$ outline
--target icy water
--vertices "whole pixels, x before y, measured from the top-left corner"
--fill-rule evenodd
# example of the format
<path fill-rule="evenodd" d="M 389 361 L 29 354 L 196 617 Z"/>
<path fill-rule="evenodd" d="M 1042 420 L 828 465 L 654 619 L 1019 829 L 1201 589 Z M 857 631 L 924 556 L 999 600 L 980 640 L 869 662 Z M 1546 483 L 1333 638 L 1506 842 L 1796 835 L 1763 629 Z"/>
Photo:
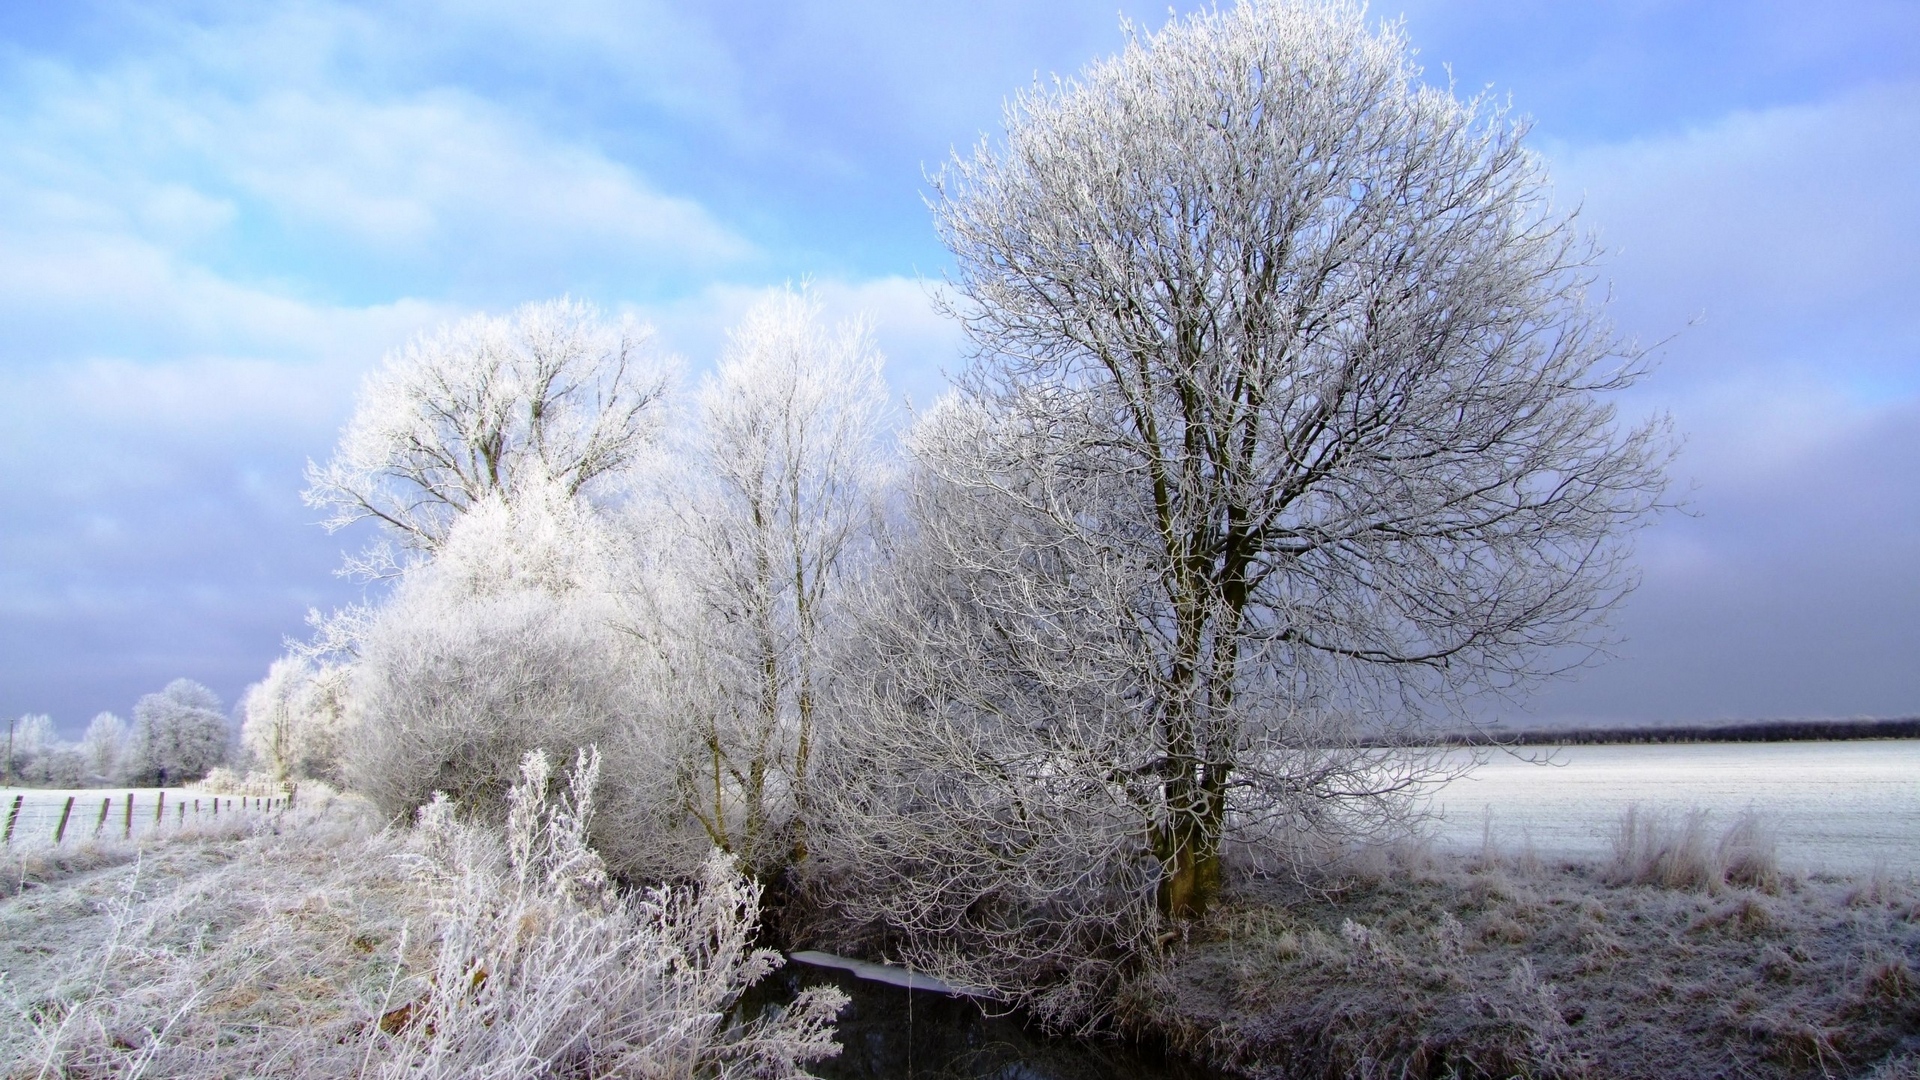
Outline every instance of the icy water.
<path fill-rule="evenodd" d="M 1468 776 L 1444 786 L 1435 797 L 1439 844 L 1460 850 L 1478 848 L 1489 821 L 1495 843 L 1512 852 L 1530 844 L 1540 855 L 1605 856 L 1610 852 L 1610 833 L 1628 806 L 1678 813 L 1700 807 L 1722 824 L 1751 807 L 1775 828 L 1782 866 L 1810 871 L 1860 875 L 1881 868 L 1896 874 L 1920 874 L 1920 740 L 1860 740 L 1835 742 L 1728 743 L 1573 746 L 1554 752 L 1552 765 L 1539 766 L 1500 754 Z"/>
<path fill-rule="evenodd" d="M 910 991 L 857 978 L 847 973 L 791 962 L 756 986 L 743 1006 L 750 1011 L 782 1005 L 807 986 L 834 985 L 852 998 L 838 1020 L 836 1038 L 844 1048 L 838 1057 L 813 1064 L 809 1070 L 824 1080 L 1109 1080 L 1219 1080 L 1221 1075 L 1121 1043 L 1048 1038 L 1011 1016 L 988 1016 L 973 1001 L 925 991 Z"/>

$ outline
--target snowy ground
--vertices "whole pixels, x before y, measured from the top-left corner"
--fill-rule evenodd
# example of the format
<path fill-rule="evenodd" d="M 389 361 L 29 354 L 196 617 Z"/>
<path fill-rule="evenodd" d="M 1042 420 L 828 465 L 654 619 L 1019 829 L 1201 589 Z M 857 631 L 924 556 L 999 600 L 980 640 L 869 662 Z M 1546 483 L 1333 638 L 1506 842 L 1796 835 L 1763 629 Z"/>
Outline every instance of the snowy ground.
<path fill-rule="evenodd" d="M 1454 850 L 1478 847 L 1490 820 L 1494 841 L 1510 850 L 1531 846 L 1542 855 L 1606 855 L 1612 830 L 1630 803 L 1654 812 L 1705 809 L 1722 825 L 1749 807 L 1764 816 L 1776 830 L 1782 867 L 1857 875 L 1881 869 L 1896 874 L 1920 874 L 1920 740 L 1864 740 L 1841 742 L 1747 743 L 1576 746 L 1557 751 L 1553 765 L 1538 766 L 1500 754 L 1467 777 L 1448 784 L 1436 796 L 1438 842 Z"/>

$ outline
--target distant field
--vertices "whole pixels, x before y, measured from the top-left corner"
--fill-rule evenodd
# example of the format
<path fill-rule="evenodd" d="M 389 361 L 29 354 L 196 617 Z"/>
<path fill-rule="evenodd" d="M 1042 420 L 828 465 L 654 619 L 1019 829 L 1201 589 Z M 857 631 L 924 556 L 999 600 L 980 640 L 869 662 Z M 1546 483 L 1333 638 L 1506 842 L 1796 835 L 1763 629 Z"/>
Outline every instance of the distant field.
<path fill-rule="evenodd" d="M 126 800 L 131 793 L 134 804 L 132 827 L 136 835 L 158 828 L 177 827 L 184 819 L 188 824 L 213 817 L 215 796 L 181 788 L 47 789 L 0 787 L 0 828 L 12 814 L 16 795 L 23 799 L 12 833 L 12 845 L 50 843 L 68 796 L 75 798 L 65 837 L 68 844 L 91 837 L 98 826 L 104 833 L 118 838 L 126 830 Z M 245 812 L 251 800 L 222 795 L 220 813 Z M 155 814 L 161 793 L 165 794 L 164 822 L 156 822 Z M 107 818 L 101 826 L 102 800 L 109 800 Z M 179 809 L 182 804 L 187 808 L 183 816 Z"/>
<path fill-rule="evenodd" d="M 1610 830 L 1630 803 L 1652 811 L 1705 808 L 1722 824 L 1749 807 L 1766 816 L 1776 828 L 1783 867 L 1859 875 L 1881 867 L 1896 874 L 1920 874 L 1920 738 L 1837 742 L 1700 743 L 1571 746 L 1557 752 L 1551 766 L 1532 765 L 1500 753 L 1470 776 L 1445 786 L 1435 798 L 1439 843 L 1459 850 L 1479 846 L 1489 813 L 1495 841 L 1512 851 L 1530 843 L 1542 855 L 1606 855 Z"/>
<path fill-rule="evenodd" d="M 1497 728 L 1459 733 L 1441 739 L 1444 745 L 1488 746 L 1644 743 L 1824 741 L 1864 739 L 1920 739 L 1920 717 L 1900 718 L 1805 719 L 1644 725 L 1618 723 L 1599 726 L 1528 729 Z"/>
<path fill-rule="evenodd" d="M 1529 844 L 1542 855 L 1603 856 L 1609 852 L 1609 832 L 1629 805 L 1679 813 L 1698 806 L 1723 824 L 1748 807 L 1766 816 L 1776 829 L 1783 866 L 1856 875 L 1882 868 L 1896 874 L 1920 874 L 1920 738 L 1834 742 L 1694 743 L 1570 746 L 1555 752 L 1553 765 L 1536 765 L 1499 753 L 1474 773 L 1443 788 L 1434 799 L 1436 840 L 1443 846 L 1463 850 L 1479 846 L 1490 815 L 1494 841 L 1511 851 Z M 14 845 L 49 843 L 67 795 L 76 796 L 67 843 L 93 835 L 103 798 L 111 799 L 105 831 L 116 836 L 124 827 L 126 789 L 53 790 L 0 788 L 0 822 L 11 811 L 15 794 L 25 796 L 13 840 Z M 182 800 L 191 823 L 197 798 L 203 819 L 211 816 L 213 796 L 170 787 L 163 827 L 178 826 Z M 160 789 L 133 789 L 135 834 L 151 830 Z M 234 797 L 220 812 L 246 812 L 245 801 Z"/>

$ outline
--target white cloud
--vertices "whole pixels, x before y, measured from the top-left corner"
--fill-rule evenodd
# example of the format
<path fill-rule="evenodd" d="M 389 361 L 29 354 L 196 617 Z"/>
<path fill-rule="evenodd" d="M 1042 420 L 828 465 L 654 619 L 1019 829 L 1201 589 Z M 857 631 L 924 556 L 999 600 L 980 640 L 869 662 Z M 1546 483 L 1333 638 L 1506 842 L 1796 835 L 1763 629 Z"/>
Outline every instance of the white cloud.
<path fill-rule="evenodd" d="M 630 169 L 587 146 L 556 141 L 479 100 L 438 91 L 399 102 L 370 102 L 349 97 L 284 94 L 207 111 L 217 125 L 199 150 L 240 187 L 302 233 L 342 232 L 352 249 L 394 253 L 410 261 L 433 257 L 450 243 L 462 244 L 464 260 L 651 260 L 679 270 L 709 270 L 750 255 L 752 246 L 713 219 L 697 202 L 657 192 Z"/>
<path fill-rule="evenodd" d="M 754 258 L 757 249 L 691 197 L 668 192 L 585 136 L 558 132 L 505 104 L 434 86 L 387 88 L 382 80 L 290 60 L 276 67 L 261 60 L 297 54 L 299 43 L 280 40 L 296 28 L 306 32 L 308 53 L 325 53 L 327 39 L 373 37 L 358 14 L 339 8 L 299 8 L 268 26 L 169 28 L 186 55 L 141 54 L 92 69 L 17 55 L 0 70 L 0 243 L 17 300 L 49 292 L 77 297 L 98 283 L 91 303 L 112 312 L 167 302 L 149 287 L 156 281 L 223 280 L 244 291 L 358 301 L 453 293 L 501 303 L 583 288 L 644 293 Z"/>
<path fill-rule="evenodd" d="M 66 364 L 106 356 L 157 362 L 212 354 L 292 361 L 326 358 L 348 363 L 369 363 L 400 338 L 458 309 L 442 303 L 408 299 L 359 306 L 308 300 L 280 283 L 249 284 L 221 275 L 159 244 L 127 232 L 49 229 L 28 231 L 0 222 L 0 309 L 11 331 L 0 347 L 0 360 L 10 365 Z"/>
<path fill-rule="evenodd" d="M 1911 177 L 1920 174 L 1920 82 L 1875 86 L 1822 102 L 1732 114 L 1697 128 L 1607 145 L 1551 148 L 1555 176 L 1565 201 L 1583 200 L 1583 219 L 1611 249 L 1603 268 L 1613 281 L 1615 314 L 1625 332 L 1644 342 L 1671 338 L 1652 377 L 1630 397 L 1630 409 L 1670 409 L 1689 442 L 1674 472 L 1683 484 L 1697 482 L 1706 504 L 1728 492 L 1762 489 L 1777 475 L 1866 431 L 1920 396 L 1920 268 L 1911 253 L 1920 246 L 1920 206 L 1911 199 Z"/>
<path fill-rule="evenodd" d="M 1829 383 L 1835 370 L 1911 364 L 1920 336 L 1920 308 L 1912 303 L 1920 278 L 1912 253 L 1920 243 L 1920 205 L 1912 199 L 1912 178 L 1920 173 L 1920 82 L 1878 86 L 1824 102 L 1728 115 L 1709 126 L 1617 144 L 1549 149 L 1563 199 L 1584 201 L 1585 218 L 1612 251 L 1607 265 L 1617 283 L 1621 316 L 1648 341 L 1679 332 L 1696 313 L 1705 318 L 1675 346 L 1690 360 L 1719 367 L 1796 366 L 1819 370 Z"/>

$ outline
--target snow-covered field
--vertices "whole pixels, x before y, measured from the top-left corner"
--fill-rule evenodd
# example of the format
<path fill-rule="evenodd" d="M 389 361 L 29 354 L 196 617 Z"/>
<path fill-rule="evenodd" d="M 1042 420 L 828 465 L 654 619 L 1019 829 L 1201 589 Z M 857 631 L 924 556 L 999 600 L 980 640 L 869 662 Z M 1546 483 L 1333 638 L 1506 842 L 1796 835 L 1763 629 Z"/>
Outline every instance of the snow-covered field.
<path fill-rule="evenodd" d="M 137 835 L 158 827 L 165 828 L 204 823 L 213 817 L 215 796 L 183 788 L 51 789 L 0 787 L 0 828 L 13 811 L 16 796 L 22 799 L 10 842 L 15 846 L 51 843 L 65 802 L 70 795 L 75 800 L 64 838 L 69 844 L 92 837 L 97 827 L 104 836 L 119 837 L 127 830 L 126 802 L 130 794 L 133 799 L 132 831 Z M 220 814 L 246 812 L 257 800 L 221 795 Z M 165 792 L 164 822 L 156 822 L 156 810 L 161 808 L 159 797 Z M 108 801 L 106 817 L 102 822 L 102 801 Z"/>
<path fill-rule="evenodd" d="M 1454 849 L 1478 848 L 1490 816 L 1494 842 L 1511 851 L 1530 846 L 1542 855 L 1606 856 L 1612 831 L 1629 804 L 1654 812 L 1705 809 L 1721 824 L 1750 807 L 1765 817 L 1777 833 L 1781 863 L 1788 868 L 1860 875 L 1880 868 L 1895 874 L 1920 874 L 1920 740 L 1863 740 L 1843 742 L 1749 743 L 1577 746 L 1559 750 L 1545 767 L 1499 754 L 1468 776 L 1445 786 L 1435 797 L 1437 840 Z M 49 843 L 66 796 L 76 796 L 67 843 L 93 835 L 103 799 L 111 799 L 104 832 L 117 836 L 124 828 L 125 789 L 48 790 L 0 788 L 0 822 L 11 811 L 15 794 L 25 796 L 13 839 L 14 845 Z M 188 822 L 210 818 L 213 796 L 174 787 L 166 790 L 165 828 L 180 824 L 179 806 L 184 800 Z M 152 830 L 159 789 L 135 789 L 134 831 Z M 246 812 L 247 801 L 232 796 L 220 812 Z"/>
<path fill-rule="evenodd" d="M 1879 868 L 1898 875 L 1920 873 L 1920 740 L 1862 740 L 1858 741 L 1576 746 L 1557 751 L 1553 765 L 1539 766 L 1499 754 L 1475 772 L 1442 788 L 1435 799 L 1439 843 L 1460 850 L 1479 846 L 1489 814 L 1495 842 L 1511 851 L 1529 844 L 1542 855 L 1607 855 L 1611 831 L 1629 804 L 1658 813 L 1705 809 L 1722 825 L 1749 807 L 1767 819 L 1777 834 L 1783 868 L 1853 874 L 1870 873 Z"/>

